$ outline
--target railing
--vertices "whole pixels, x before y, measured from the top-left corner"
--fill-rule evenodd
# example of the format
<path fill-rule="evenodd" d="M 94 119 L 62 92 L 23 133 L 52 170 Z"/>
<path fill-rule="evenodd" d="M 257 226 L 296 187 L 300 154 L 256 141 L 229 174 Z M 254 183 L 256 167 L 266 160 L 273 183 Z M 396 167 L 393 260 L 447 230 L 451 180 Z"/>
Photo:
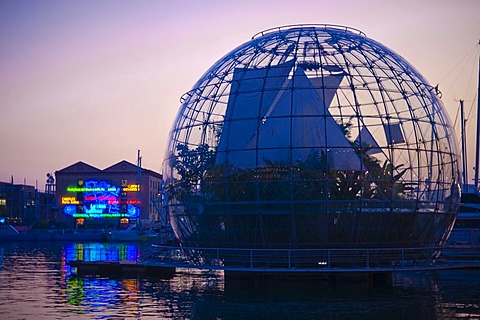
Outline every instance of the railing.
<path fill-rule="evenodd" d="M 459 256 L 464 256 L 465 252 L 457 251 L 453 248 L 381 248 L 359 249 L 248 249 L 226 248 L 202 248 L 192 247 L 186 248 L 157 246 L 155 251 L 150 254 L 145 260 L 146 263 L 155 264 L 161 264 L 179 267 L 206 269 L 234 270 L 280 272 L 328 272 L 339 271 L 412 270 L 439 268 L 456 264 L 460 261 Z M 469 251 L 475 253 L 476 257 L 480 257 L 480 247 L 473 251 L 471 247 Z M 449 249 L 449 256 L 441 256 L 441 250 Z"/>
<path fill-rule="evenodd" d="M 135 247 L 118 249 L 110 248 L 72 248 L 65 252 L 69 262 L 74 260 L 91 261 L 128 261 L 145 265 L 214 270 L 279 272 L 366 272 L 408 270 L 420 270 L 451 267 L 473 266 L 480 267 L 480 246 L 461 246 L 410 248 L 386 248 L 318 249 L 257 249 L 235 248 L 212 248 L 165 246 L 153 245 L 148 250 L 144 248 L 139 252 Z"/>
<path fill-rule="evenodd" d="M 293 28 L 309 28 L 313 27 L 321 29 L 333 29 L 340 30 L 346 32 L 351 32 L 365 37 L 367 35 L 361 31 L 357 29 L 351 27 L 339 25 L 329 24 L 300 24 L 298 25 L 287 25 L 279 27 L 271 28 L 257 33 L 251 38 L 253 39 L 257 38 L 266 34 L 274 32 L 279 31 L 287 30 Z"/>

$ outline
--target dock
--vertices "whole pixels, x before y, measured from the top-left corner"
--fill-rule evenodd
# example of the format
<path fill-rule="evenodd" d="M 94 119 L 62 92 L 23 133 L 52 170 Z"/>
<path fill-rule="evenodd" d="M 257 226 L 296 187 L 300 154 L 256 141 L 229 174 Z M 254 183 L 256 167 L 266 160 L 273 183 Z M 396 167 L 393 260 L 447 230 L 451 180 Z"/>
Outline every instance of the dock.
<path fill-rule="evenodd" d="M 119 260 L 112 260 L 106 255 L 103 260 L 76 260 L 68 262 L 77 275 L 97 275 L 111 277 L 120 277 L 137 276 L 170 278 L 174 276 L 178 268 L 215 271 L 223 271 L 232 278 L 239 277 L 266 277 L 270 275 L 275 278 L 279 276 L 286 278 L 290 277 L 297 278 L 307 275 L 311 277 L 339 276 L 343 274 L 368 275 L 381 275 L 412 271 L 428 271 L 454 269 L 480 269 L 480 247 L 402 248 L 352 249 L 348 250 L 336 249 L 312 249 L 304 250 L 280 249 L 274 250 L 227 248 L 195 248 L 160 246 L 151 246 L 155 251 L 150 252 L 145 258 L 133 261 Z M 434 259 L 429 258 L 433 252 L 443 252 Z M 423 255 L 424 259 L 408 259 Z"/>
<path fill-rule="evenodd" d="M 76 268 L 76 275 L 95 275 L 113 277 L 138 276 L 143 276 L 161 278 L 169 278 L 173 277 L 176 271 L 175 267 L 159 265 L 151 265 L 139 262 L 123 261 L 81 261 L 77 260 L 69 262 L 70 267 Z"/>

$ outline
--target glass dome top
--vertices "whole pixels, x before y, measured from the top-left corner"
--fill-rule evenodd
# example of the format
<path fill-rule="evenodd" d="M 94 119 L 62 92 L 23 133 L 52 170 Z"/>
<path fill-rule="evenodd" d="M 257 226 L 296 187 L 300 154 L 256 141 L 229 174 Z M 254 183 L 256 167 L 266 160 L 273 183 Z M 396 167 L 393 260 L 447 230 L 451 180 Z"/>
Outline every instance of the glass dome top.
<path fill-rule="evenodd" d="M 175 231 L 181 241 L 194 244 L 237 246 L 324 246 L 342 243 L 358 243 L 407 242 L 437 244 L 442 241 L 454 220 L 458 204 L 458 157 L 452 127 L 435 89 L 403 58 L 358 30 L 348 27 L 324 25 L 299 25 L 271 29 L 261 32 L 217 61 L 181 99 L 181 106 L 170 133 L 164 161 L 165 206 Z M 402 227 L 392 230 L 392 223 L 400 223 Z M 380 238 L 378 232 L 390 234 Z M 370 223 L 378 218 L 375 228 Z"/>

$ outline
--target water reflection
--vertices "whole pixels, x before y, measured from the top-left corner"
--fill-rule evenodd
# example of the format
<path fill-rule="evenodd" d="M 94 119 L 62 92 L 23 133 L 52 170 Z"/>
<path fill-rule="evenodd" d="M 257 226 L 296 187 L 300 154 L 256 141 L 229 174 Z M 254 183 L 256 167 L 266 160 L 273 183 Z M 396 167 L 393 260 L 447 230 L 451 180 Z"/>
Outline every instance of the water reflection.
<path fill-rule="evenodd" d="M 332 319 L 344 318 L 367 319 L 377 318 L 400 319 L 480 319 L 480 305 L 478 297 L 480 285 L 480 270 L 439 271 L 428 273 L 408 273 L 396 274 L 390 285 L 370 285 L 364 282 L 340 282 L 310 281 L 301 283 L 294 281 L 257 281 L 253 283 L 246 281 L 225 283 L 223 273 L 180 269 L 172 279 L 95 277 L 76 276 L 69 268 L 68 261 L 80 259 L 92 261 L 117 257 L 127 260 L 140 258 L 147 249 L 137 244 L 117 244 L 113 245 L 72 243 L 64 244 L 0 244 L 0 254 L 3 249 L 3 258 L 0 262 L 0 311 L 2 317 L 14 319 L 96 319 L 100 318 L 189 319 Z"/>
<path fill-rule="evenodd" d="M 140 245 L 129 243 L 131 244 L 116 243 L 112 244 L 106 243 L 68 243 L 63 248 L 63 255 L 68 263 L 69 262 L 74 260 L 85 261 L 137 261 L 140 257 Z"/>

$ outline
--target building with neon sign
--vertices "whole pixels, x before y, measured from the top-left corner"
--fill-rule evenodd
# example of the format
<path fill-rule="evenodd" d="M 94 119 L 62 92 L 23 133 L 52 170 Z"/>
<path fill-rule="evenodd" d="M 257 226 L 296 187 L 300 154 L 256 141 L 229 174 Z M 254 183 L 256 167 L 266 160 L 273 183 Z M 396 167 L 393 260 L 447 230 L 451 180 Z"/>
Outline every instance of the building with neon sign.
<path fill-rule="evenodd" d="M 160 203 L 160 192 L 162 181 L 162 175 L 157 172 L 143 168 L 124 160 L 105 169 L 101 170 L 84 162 L 80 161 L 55 172 L 56 182 L 56 198 L 59 208 L 56 220 L 66 223 L 74 223 L 78 226 L 99 227 L 111 227 L 120 224 L 127 225 L 135 221 L 140 220 L 147 222 L 158 220 L 160 209 L 156 204 Z"/>

